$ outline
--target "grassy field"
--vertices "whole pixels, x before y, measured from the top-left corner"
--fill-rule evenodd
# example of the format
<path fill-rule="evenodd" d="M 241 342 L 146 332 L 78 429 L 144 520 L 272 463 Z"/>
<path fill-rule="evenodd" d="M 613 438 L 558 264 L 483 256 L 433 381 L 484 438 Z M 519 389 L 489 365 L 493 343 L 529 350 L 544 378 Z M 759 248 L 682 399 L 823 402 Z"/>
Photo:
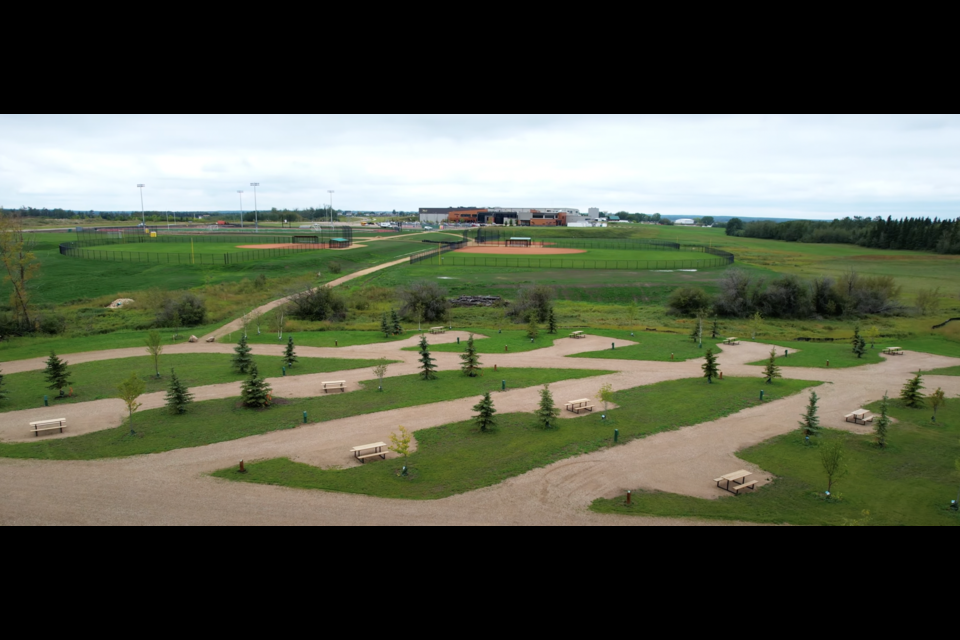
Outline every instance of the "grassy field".
<path fill-rule="evenodd" d="M 163 408 L 135 414 L 133 427 L 137 435 L 131 435 L 129 422 L 118 428 L 67 438 L 25 443 L 0 443 L 0 457 L 75 460 L 119 457 L 160 452 L 227 441 L 283 429 L 294 428 L 301 423 L 303 411 L 315 422 L 331 420 L 479 395 L 499 387 L 499 380 L 506 380 L 508 389 L 528 387 L 565 380 L 603 375 L 609 372 L 587 370 L 502 369 L 494 378 L 468 378 L 457 372 L 440 372 L 437 380 L 426 382 L 413 375 L 384 379 L 384 392 L 379 392 L 375 381 L 364 382 L 360 391 L 313 398 L 281 399 L 265 410 L 252 410 L 241 407 L 237 397 L 193 403 L 186 415 L 172 416 Z"/>
<path fill-rule="evenodd" d="M 568 357 L 655 361 L 681 361 L 703 357 L 708 348 L 714 348 L 714 353 L 718 352 L 716 346 L 721 340 L 704 336 L 702 349 L 688 335 L 657 332 L 600 329 L 588 331 L 591 335 L 598 335 L 637 342 L 637 345 L 577 354 Z"/>
<path fill-rule="evenodd" d="M 483 434 L 469 421 L 416 431 L 418 450 L 405 461 L 394 458 L 349 468 L 326 470 L 285 459 L 276 459 L 246 464 L 246 475 L 231 469 L 216 471 L 215 476 L 238 481 L 407 499 L 437 499 L 496 484 L 531 470 L 568 458 L 613 446 L 613 428 L 619 429 L 621 444 L 656 433 L 719 418 L 757 404 L 754 380 L 728 379 L 721 384 L 708 385 L 698 378 L 668 382 L 616 392 L 614 402 L 621 408 L 609 411 L 606 423 L 597 414 L 559 422 L 555 428 L 543 431 L 536 426 L 532 414 L 519 413 L 502 415 L 495 430 Z M 811 386 L 809 382 L 783 381 L 776 385 L 775 396 L 781 398 Z M 411 471 L 408 477 L 399 477 L 398 470 L 405 462 Z M 693 394 L 704 401 L 694 403 L 687 401 Z"/>
<path fill-rule="evenodd" d="M 457 330 L 475 333 L 475 346 L 478 353 L 487 355 L 506 353 L 526 352 L 553 346 L 555 340 L 563 336 L 548 334 L 545 329 L 541 329 L 540 335 L 533 341 L 527 337 L 527 331 L 513 328 L 500 331 L 485 329 L 466 328 Z M 465 351 L 467 339 L 461 339 L 460 344 L 453 343 L 432 345 L 430 347 L 431 351 L 460 353 Z M 410 351 L 418 351 L 420 347 L 412 347 L 404 349 Z M 429 343 L 431 337 L 428 333 L 427 338 Z"/>
<path fill-rule="evenodd" d="M 937 375 L 956 376 L 960 376 L 960 366 L 956 366 L 929 371 L 924 373 L 924 375 Z"/>
<path fill-rule="evenodd" d="M 859 359 L 852 351 L 852 346 L 844 342 L 830 342 L 826 343 L 775 341 L 770 344 L 776 347 L 777 359 L 777 364 L 782 367 L 801 367 L 826 368 L 829 361 L 829 368 L 846 368 L 878 363 L 882 361 L 887 356 L 881 356 L 882 347 L 870 348 L 869 344 L 865 353 Z M 761 365 L 766 364 L 766 359 L 748 364 Z M 785 350 L 789 354 L 784 356 Z"/>
<path fill-rule="evenodd" d="M 235 373 L 231 366 L 231 356 L 227 354 L 172 354 L 160 356 L 161 379 L 156 379 L 152 358 L 147 356 L 100 361 L 70 365 L 72 396 L 56 400 L 57 391 L 48 390 L 42 370 L 4 375 L 4 384 L 8 399 L 0 401 L 0 412 L 11 411 L 43 406 L 43 396 L 49 396 L 51 405 L 69 404 L 119 396 L 116 386 L 135 372 L 146 384 L 146 392 L 165 391 L 170 379 L 170 368 L 174 369 L 181 380 L 188 386 L 210 385 L 242 380 L 249 376 Z M 301 358 L 286 375 L 301 375 L 355 369 L 376 366 L 377 360 L 322 358 Z M 277 356 L 252 356 L 262 377 L 279 377 L 283 375 L 281 358 Z"/>
<path fill-rule="evenodd" d="M 960 401 L 952 400 L 939 413 L 936 425 L 930 422 L 931 410 L 894 407 L 890 414 L 899 420 L 891 426 L 886 450 L 877 448 L 873 437 L 854 435 L 838 431 L 825 431 L 824 442 L 843 439 L 848 474 L 833 486 L 835 499 L 826 502 L 822 495 L 827 485 L 817 446 L 805 446 L 798 432 L 781 436 L 741 452 L 740 457 L 759 466 L 778 479 L 755 492 L 713 501 L 666 493 L 634 492 L 632 506 L 627 507 L 623 498 L 596 500 L 591 509 L 601 513 L 701 518 L 801 525 L 838 525 L 855 523 L 873 525 L 960 526 L 960 515 L 948 509 L 950 501 L 956 498 L 960 479 L 953 462 L 960 458 Z M 874 404 L 867 407 L 876 413 L 880 409 Z"/>
<path fill-rule="evenodd" d="M 410 338 L 414 332 L 408 332 L 399 336 L 385 337 L 383 333 L 376 331 L 341 330 L 284 332 L 282 339 L 278 340 L 276 331 L 265 330 L 259 335 L 248 333 L 248 343 L 253 344 L 286 344 L 287 338 L 293 336 L 295 344 L 299 346 L 322 347 L 350 346 L 397 342 Z M 218 341 L 222 343 L 235 343 L 239 338 L 239 333 L 225 336 Z M 269 325 L 264 322 L 264 328 Z"/>

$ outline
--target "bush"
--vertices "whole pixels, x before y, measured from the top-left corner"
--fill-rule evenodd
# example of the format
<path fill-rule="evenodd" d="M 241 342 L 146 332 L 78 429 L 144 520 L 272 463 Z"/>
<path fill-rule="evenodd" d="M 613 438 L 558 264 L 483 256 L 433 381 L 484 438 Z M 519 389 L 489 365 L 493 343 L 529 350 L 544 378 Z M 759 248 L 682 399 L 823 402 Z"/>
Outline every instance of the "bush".
<path fill-rule="evenodd" d="M 331 273 L 336 275 L 342 273 L 342 267 L 341 263 L 336 261 L 332 261 L 327 264 L 327 270 Z"/>
<path fill-rule="evenodd" d="M 685 315 L 694 315 L 699 312 L 710 308 L 711 304 L 711 299 L 703 289 L 698 287 L 682 287 L 675 290 L 670 296 L 668 302 L 669 311 L 676 314 Z"/>
<path fill-rule="evenodd" d="M 552 301 L 556 294 L 554 288 L 544 285 L 534 285 L 519 290 L 515 301 L 507 314 L 517 322 L 528 322 L 532 319 L 539 323 L 544 323 L 548 322 L 550 312 L 552 308 Z"/>
<path fill-rule="evenodd" d="M 195 326 L 202 325 L 206 319 L 206 305 L 204 299 L 192 293 L 186 293 L 176 299 L 170 298 L 166 300 L 156 317 L 155 324 L 161 327 L 171 327 L 177 325 L 177 317 L 181 326 Z"/>
<path fill-rule="evenodd" d="M 426 322 L 443 321 L 449 304 L 446 298 L 448 292 L 436 283 L 428 281 L 422 281 L 413 283 L 399 290 L 399 297 L 401 302 L 400 315 L 409 320 L 419 320 L 418 312 L 422 312 L 422 320 Z"/>
<path fill-rule="evenodd" d="M 315 289 L 302 292 L 291 297 L 291 315 L 302 320 L 323 321 L 327 320 L 338 321 L 344 320 L 347 315 L 347 306 L 342 296 L 330 287 L 322 286 Z"/>

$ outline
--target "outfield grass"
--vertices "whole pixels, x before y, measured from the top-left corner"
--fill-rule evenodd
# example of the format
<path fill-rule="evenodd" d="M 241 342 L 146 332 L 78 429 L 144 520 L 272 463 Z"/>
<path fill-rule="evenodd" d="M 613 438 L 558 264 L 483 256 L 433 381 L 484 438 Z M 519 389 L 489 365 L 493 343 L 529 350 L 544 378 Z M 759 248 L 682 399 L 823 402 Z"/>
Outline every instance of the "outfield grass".
<path fill-rule="evenodd" d="M 481 434 L 471 421 L 420 430 L 415 433 L 418 450 L 405 461 L 395 458 L 345 469 L 326 470 L 281 458 L 246 464 L 245 475 L 231 468 L 215 472 L 215 476 L 238 481 L 407 499 L 437 499 L 493 485 L 526 472 L 561 460 L 613 446 L 613 428 L 619 429 L 621 444 L 656 433 L 716 419 L 758 404 L 754 380 L 730 378 L 712 386 L 700 379 L 678 380 L 616 392 L 613 400 L 621 408 L 609 411 L 605 422 L 596 414 L 558 422 L 555 428 L 543 431 L 536 426 L 532 413 L 501 414 L 496 430 Z M 779 381 L 771 399 L 794 394 L 816 382 Z M 398 477 L 399 467 L 405 463 L 411 471 L 408 477 Z M 689 402 L 690 397 L 697 397 L 701 402 Z"/>
<path fill-rule="evenodd" d="M 164 408 L 135 413 L 133 427 L 137 433 L 131 437 L 129 422 L 117 428 L 66 438 L 25 443 L 0 443 L 0 457 L 52 459 L 92 459 L 131 456 L 205 445 L 295 427 L 301 423 L 304 411 L 314 423 L 480 395 L 499 388 L 501 380 L 506 380 L 508 389 L 528 387 L 572 379 L 604 375 L 610 372 L 588 370 L 501 369 L 495 378 L 468 378 L 457 371 L 439 372 L 437 380 L 426 382 L 413 375 L 384 379 L 384 392 L 377 391 L 377 381 L 362 382 L 360 391 L 312 398 L 278 399 L 274 405 L 264 410 L 252 410 L 241 407 L 237 397 L 192 403 L 187 414 L 172 416 Z"/>
<path fill-rule="evenodd" d="M 681 361 L 703 357 L 708 348 L 714 348 L 714 353 L 718 353 L 716 346 L 721 340 L 704 337 L 702 349 L 687 335 L 658 332 L 594 329 L 584 331 L 589 334 L 634 341 L 640 344 L 577 354 L 568 357 L 655 361 Z"/>
<path fill-rule="evenodd" d="M 852 352 L 852 345 L 844 342 L 830 342 L 826 343 L 777 341 L 770 344 L 776 348 L 777 358 L 777 364 L 782 367 L 797 367 L 826 368 L 829 360 L 829 368 L 846 368 L 878 363 L 885 359 L 881 354 L 883 347 L 870 348 L 869 344 L 861 359 Z M 766 364 L 766 359 L 748 364 L 761 366 Z M 784 357 L 784 351 L 790 352 L 788 356 Z"/>
<path fill-rule="evenodd" d="M 854 523 L 878 525 L 960 526 L 960 515 L 948 509 L 950 501 L 956 498 L 960 479 L 953 462 L 960 457 L 960 401 L 952 400 L 940 411 L 936 425 L 930 422 L 931 409 L 904 409 L 894 400 L 891 415 L 899 421 L 891 426 L 886 450 L 877 449 L 873 436 L 861 436 L 833 430 L 825 431 L 824 442 L 843 439 L 848 474 L 834 485 L 834 494 L 839 500 L 824 501 L 822 494 L 826 487 L 818 446 L 806 446 L 799 431 L 778 437 L 740 452 L 740 457 L 759 466 L 778 479 L 756 492 L 710 500 L 659 492 L 633 492 L 632 506 L 626 507 L 624 497 L 596 500 L 590 508 L 601 513 L 671 517 L 685 517 L 802 525 L 837 525 Z M 867 407 L 876 414 L 880 409 L 875 403 Z"/>
<path fill-rule="evenodd" d="M 42 370 L 4 375 L 4 385 L 8 399 L 0 401 L 0 412 L 13 411 L 43 406 L 43 396 L 48 395 L 52 406 L 114 397 L 118 397 L 117 386 L 135 372 L 146 384 L 145 393 L 165 391 L 170 379 L 170 368 L 174 369 L 184 384 L 190 387 L 240 381 L 249 376 L 233 372 L 230 354 L 171 354 L 160 356 L 161 379 L 156 379 L 152 358 L 147 356 L 107 360 L 70 365 L 72 396 L 61 399 L 56 398 L 57 391 L 48 390 Z M 374 367 L 378 361 L 361 359 L 311 358 L 301 357 L 294 367 L 288 369 L 288 375 L 300 375 Z M 256 355 L 253 358 L 262 377 L 279 377 L 283 375 L 281 357 Z"/>

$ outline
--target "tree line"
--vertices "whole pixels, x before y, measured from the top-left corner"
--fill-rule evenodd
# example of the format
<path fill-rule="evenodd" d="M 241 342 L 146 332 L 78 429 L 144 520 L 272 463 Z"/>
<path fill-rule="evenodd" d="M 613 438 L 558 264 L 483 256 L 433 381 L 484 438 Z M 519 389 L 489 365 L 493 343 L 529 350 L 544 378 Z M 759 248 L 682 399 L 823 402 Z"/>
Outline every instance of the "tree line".
<path fill-rule="evenodd" d="M 792 221 L 778 222 L 768 221 L 744 222 L 737 217 L 726 222 L 726 234 L 730 236 L 780 240 L 789 242 L 851 244 L 870 248 L 937 252 L 941 254 L 960 254 L 960 217 L 954 220 L 934 218 L 908 218 L 898 219 L 877 217 L 871 218 L 857 216 L 829 221 Z"/>

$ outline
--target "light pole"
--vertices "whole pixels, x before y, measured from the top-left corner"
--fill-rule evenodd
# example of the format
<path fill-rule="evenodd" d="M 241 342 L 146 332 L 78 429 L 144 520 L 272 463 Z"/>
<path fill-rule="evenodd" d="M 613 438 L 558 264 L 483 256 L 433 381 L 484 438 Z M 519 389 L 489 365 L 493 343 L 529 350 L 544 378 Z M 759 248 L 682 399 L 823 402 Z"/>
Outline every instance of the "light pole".
<path fill-rule="evenodd" d="M 240 216 L 241 228 L 243 228 L 243 219 L 242 198 L 243 190 L 238 190 L 237 193 L 240 194 Z"/>
<path fill-rule="evenodd" d="M 255 232 L 258 232 L 258 213 L 257 204 L 256 191 L 256 187 L 258 187 L 260 183 L 255 182 L 249 184 L 254 188 L 255 204 Z"/>
<path fill-rule="evenodd" d="M 332 226 L 332 214 L 333 210 L 332 205 L 332 198 L 334 191 L 332 190 L 327 190 L 330 195 L 330 211 L 329 218 L 331 226 Z"/>
<path fill-rule="evenodd" d="M 145 186 L 145 184 L 137 184 L 138 189 L 139 187 L 141 200 L 142 220 L 142 225 L 145 229 L 145 216 L 143 203 L 142 190 Z"/>

